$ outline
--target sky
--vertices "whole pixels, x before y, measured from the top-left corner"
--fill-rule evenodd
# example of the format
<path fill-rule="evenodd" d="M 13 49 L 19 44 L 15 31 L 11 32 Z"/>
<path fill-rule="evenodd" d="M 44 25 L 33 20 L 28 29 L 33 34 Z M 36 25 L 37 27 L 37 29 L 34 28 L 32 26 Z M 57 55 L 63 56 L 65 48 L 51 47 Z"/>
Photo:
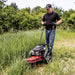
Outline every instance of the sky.
<path fill-rule="evenodd" d="M 43 9 L 46 5 L 47 4 L 54 4 L 56 6 L 65 10 L 74 9 L 75 11 L 75 0 L 7 0 L 6 5 L 10 5 L 13 1 L 14 4 L 15 2 L 19 9 L 20 9 L 28 7 L 32 8 L 31 9 L 37 6 L 41 6 Z"/>

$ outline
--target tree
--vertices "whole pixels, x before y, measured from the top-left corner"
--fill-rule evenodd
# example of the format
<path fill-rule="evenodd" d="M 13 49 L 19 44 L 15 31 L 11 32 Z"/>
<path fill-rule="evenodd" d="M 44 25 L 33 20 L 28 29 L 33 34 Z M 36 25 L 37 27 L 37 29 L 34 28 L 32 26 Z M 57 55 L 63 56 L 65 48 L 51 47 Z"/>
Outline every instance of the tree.
<path fill-rule="evenodd" d="M 28 12 L 30 15 L 31 11 L 30 7 L 26 8 L 24 8 L 24 11 Z"/>
<path fill-rule="evenodd" d="M 68 11 L 64 11 L 62 17 L 62 22 L 63 20 L 62 27 L 64 29 L 72 30 L 70 29 L 71 27 L 70 26 L 72 25 L 69 25 L 69 21 L 68 21 L 70 17 L 71 14 L 75 13 L 75 11 L 71 9 Z"/>
<path fill-rule="evenodd" d="M 35 12 L 40 10 L 42 8 L 40 6 L 36 6 L 36 7 L 32 9 L 32 12 Z"/>
<path fill-rule="evenodd" d="M 0 33 L 4 32 L 3 31 L 2 26 L 3 23 L 2 18 L 3 20 L 2 13 L 2 9 L 4 8 L 6 0 L 0 0 Z"/>
<path fill-rule="evenodd" d="M 74 31 L 75 31 L 75 13 L 74 13 L 70 15 L 70 19 L 69 17 L 68 20 L 69 28 Z"/>
<path fill-rule="evenodd" d="M 0 9 L 2 9 L 4 7 L 6 0 L 0 0 Z"/>
<path fill-rule="evenodd" d="M 16 10 L 18 10 L 18 5 L 17 7 L 16 3 L 12 3 L 11 2 L 10 7 L 12 7 Z"/>

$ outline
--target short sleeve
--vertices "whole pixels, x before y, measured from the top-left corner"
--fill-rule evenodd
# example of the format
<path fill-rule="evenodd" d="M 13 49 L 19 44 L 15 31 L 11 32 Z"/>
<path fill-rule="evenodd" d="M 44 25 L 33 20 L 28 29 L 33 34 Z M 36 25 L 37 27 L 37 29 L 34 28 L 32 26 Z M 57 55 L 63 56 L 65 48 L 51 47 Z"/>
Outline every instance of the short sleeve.
<path fill-rule="evenodd" d="M 45 21 L 45 16 L 44 14 L 42 21 Z"/>
<path fill-rule="evenodd" d="M 59 20 L 61 19 L 59 15 L 56 13 L 56 19 Z"/>

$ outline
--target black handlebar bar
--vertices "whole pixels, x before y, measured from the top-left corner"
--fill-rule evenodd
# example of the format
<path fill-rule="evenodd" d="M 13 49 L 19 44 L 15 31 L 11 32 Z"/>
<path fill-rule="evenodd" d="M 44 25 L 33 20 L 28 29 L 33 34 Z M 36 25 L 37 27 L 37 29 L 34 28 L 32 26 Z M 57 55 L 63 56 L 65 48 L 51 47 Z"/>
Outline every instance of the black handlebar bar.
<path fill-rule="evenodd" d="M 38 45 L 43 45 L 44 46 L 48 44 L 40 44 Z"/>
<path fill-rule="evenodd" d="M 49 26 L 53 25 L 52 26 L 57 24 L 53 22 L 54 23 L 44 23 L 43 26 L 46 26 L 51 25 Z"/>

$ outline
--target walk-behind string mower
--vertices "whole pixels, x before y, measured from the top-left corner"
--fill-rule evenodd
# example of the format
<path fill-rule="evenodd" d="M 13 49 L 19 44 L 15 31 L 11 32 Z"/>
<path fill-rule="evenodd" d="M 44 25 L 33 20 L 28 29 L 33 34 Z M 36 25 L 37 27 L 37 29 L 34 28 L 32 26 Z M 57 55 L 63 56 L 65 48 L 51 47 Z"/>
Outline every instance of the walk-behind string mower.
<path fill-rule="evenodd" d="M 46 50 L 46 45 L 48 44 L 41 44 L 41 40 L 43 35 L 44 30 L 44 26 L 48 25 L 46 24 L 44 24 L 41 35 L 40 40 L 40 41 L 39 45 L 38 45 L 31 50 L 30 50 L 29 54 L 29 58 L 26 59 L 26 62 L 32 65 L 30 66 L 33 67 L 35 63 L 36 66 L 42 66 L 44 65 L 39 65 L 41 61 L 42 62 L 46 64 L 48 63 L 48 59 L 50 59 L 50 51 L 48 50 Z M 50 25 L 52 25 L 51 23 Z"/>

